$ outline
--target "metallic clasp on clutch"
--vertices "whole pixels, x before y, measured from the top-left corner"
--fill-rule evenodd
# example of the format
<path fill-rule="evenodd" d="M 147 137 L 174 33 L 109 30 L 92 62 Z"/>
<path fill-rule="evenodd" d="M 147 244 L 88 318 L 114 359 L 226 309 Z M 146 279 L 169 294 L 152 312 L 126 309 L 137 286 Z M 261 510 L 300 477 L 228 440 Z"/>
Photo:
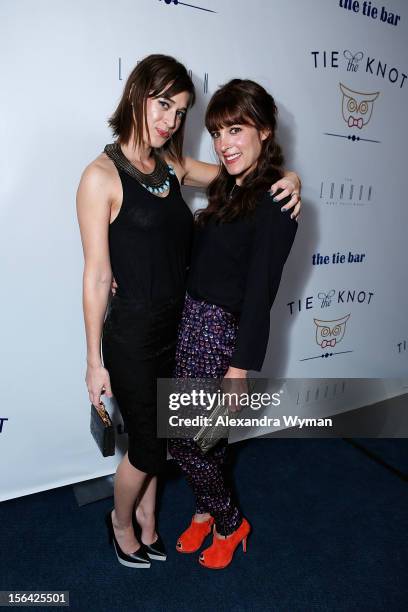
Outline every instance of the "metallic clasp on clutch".
<path fill-rule="evenodd" d="M 99 415 L 103 421 L 107 426 L 111 425 L 111 421 L 109 415 L 106 410 L 104 403 L 100 401 L 99 405 L 95 407 L 98 412 Z"/>

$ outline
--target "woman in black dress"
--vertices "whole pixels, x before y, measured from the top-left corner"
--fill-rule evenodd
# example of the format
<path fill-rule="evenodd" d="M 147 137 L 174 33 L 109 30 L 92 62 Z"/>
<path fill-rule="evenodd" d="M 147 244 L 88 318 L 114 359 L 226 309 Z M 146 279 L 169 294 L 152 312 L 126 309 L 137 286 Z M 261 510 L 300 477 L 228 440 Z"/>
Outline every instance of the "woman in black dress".
<path fill-rule="evenodd" d="M 166 552 L 155 527 L 156 476 L 164 465 L 166 453 L 164 441 L 156 437 L 156 378 L 172 376 L 178 326 L 182 310 L 193 228 L 193 217 L 181 195 L 180 183 L 206 188 L 218 173 L 218 166 L 183 157 L 182 150 L 185 117 L 195 98 L 194 86 L 184 66 L 171 57 L 153 54 L 141 61 L 130 74 L 118 107 L 109 122 L 118 141 L 106 148 L 84 171 L 77 194 L 77 207 L 85 258 L 83 303 L 87 342 L 87 368 L 86 379 L 90 400 L 97 405 L 103 392 L 117 399 L 129 436 L 129 449 L 115 472 L 114 510 L 106 518 L 119 562 L 130 567 L 150 567 L 150 559 L 166 560 Z M 297 215 L 300 206 L 298 177 L 292 173 L 272 186 L 284 190 L 277 199 L 292 194 L 290 205 Z M 118 290 L 111 302 L 104 322 L 113 274 L 118 282 Z M 136 538 L 133 525 L 133 512 L 141 532 Z M 100 349 L 102 335 L 103 363 Z"/>

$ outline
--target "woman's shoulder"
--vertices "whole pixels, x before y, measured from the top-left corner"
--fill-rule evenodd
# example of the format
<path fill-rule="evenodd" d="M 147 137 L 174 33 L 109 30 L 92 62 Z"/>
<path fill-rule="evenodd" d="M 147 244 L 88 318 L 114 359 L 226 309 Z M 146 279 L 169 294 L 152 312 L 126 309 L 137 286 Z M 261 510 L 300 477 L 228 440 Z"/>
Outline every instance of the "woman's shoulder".
<path fill-rule="evenodd" d="M 279 202 L 274 201 L 270 191 L 265 191 L 258 198 L 255 210 L 255 216 L 258 224 L 267 223 L 281 226 L 284 225 L 292 225 L 293 223 L 297 226 L 295 219 L 291 219 L 291 211 L 283 212 L 281 210 L 282 206 L 288 203 L 292 196 L 288 196 Z"/>
<path fill-rule="evenodd" d="M 107 181 L 115 177 L 117 174 L 115 166 L 111 159 L 103 152 L 93 160 L 86 166 L 82 174 L 82 178 L 92 182 L 95 181 Z"/>
<path fill-rule="evenodd" d="M 114 199 L 120 190 L 120 180 L 115 165 L 105 153 L 101 153 L 87 165 L 82 174 L 79 185 L 78 193 L 91 196 L 96 195 L 101 196 L 110 201 Z"/>
<path fill-rule="evenodd" d="M 283 190 L 279 189 L 278 191 L 273 193 L 269 190 L 266 190 L 259 195 L 257 201 L 259 206 L 260 205 L 264 205 L 268 203 L 273 202 L 273 198 L 275 195 L 279 195 L 279 193 Z M 278 208 L 280 208 L 289 202 L 291 198 L 291 195 L 290 195 L 280 200 L 282 201 L 275 203 L 279 205 Z"/>
<path fill-rule="evenodd" d="M 111 159 L 103 152 L 89 163 L 84 170 L 81 177 L 80 186 L 84 186 L 91 189 L 103 189 L 109 192 L 116 189 L 120 184 L 120 180 L 115 166 Z"/>

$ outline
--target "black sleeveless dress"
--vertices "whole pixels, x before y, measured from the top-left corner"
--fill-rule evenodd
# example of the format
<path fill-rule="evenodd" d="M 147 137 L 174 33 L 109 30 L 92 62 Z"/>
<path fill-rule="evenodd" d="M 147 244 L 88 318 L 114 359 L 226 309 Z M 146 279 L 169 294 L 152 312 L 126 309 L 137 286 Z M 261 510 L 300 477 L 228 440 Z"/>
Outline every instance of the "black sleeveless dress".
<path fill-rule="evenodd" d="M 123 190 L 123 200 L 119 214 L 109 227 L 109 247 L 112 271 L 118 284 L 117 294 L 111 300 L 103 329 L 102 346 L 104 364 L 110 375 L 112 391 L 118 403 L 128 434 L 128 457 L 131 464 L 138 469 L 149 474 L 157 474 L 164 467 L 166 456 L 166 440 L 157 438 L 156 393 L 156 378 L 173 376 L 177 333 L 184 301 L 187 271 L 190 258 L 193 229 L 193 216 L 182 197 L 178 180 L 174 174 L 170 174 L 170 189 L 167 197 L 161 198 L 152 194 L 130 175 L 117 167 Z"/>

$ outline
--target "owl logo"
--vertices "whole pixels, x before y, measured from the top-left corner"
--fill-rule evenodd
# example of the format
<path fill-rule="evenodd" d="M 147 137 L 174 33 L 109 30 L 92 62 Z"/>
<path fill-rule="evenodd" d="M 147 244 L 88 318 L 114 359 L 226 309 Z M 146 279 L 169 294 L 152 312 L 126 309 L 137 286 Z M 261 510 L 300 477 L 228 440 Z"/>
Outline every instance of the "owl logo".
<path fill-rule="evenodd" d="M 349 314 L 339 319 L 330 321 L 328 321 L 313 319 L 317 327 L 316 332 L 316 342 L 323 350 L 327 347 L 334 347 L 343 339 L 345 332 L 347 322 L 351 314 Z"/>
<path fill-rule="evenodd" d="M 378 97 L 380 92 L 368 93 L 359 92 L 351 90 L 341 83 L 338 83 L 343 94 L 342 103 L 342 115 L 349 128 L 357 127 L 359 130 L 370 121 L 373 111 L 373 103 Z"/>

